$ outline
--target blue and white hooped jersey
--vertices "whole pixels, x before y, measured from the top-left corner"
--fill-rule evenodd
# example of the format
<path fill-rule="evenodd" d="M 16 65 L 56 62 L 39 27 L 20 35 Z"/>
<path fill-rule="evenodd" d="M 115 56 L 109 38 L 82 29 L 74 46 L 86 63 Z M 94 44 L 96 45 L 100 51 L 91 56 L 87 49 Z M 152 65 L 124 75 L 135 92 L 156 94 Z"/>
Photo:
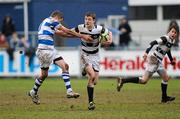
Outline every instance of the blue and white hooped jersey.
<path fill-rule="evenodd" d="M 38 32 L 38 48 L 41 49 L 54 49 L 54 42 L 53 37 L 56 29 L 61 26 L 61 23 L 60 22 L 56 20 L 51 17 L 44 19 L 42 23 L 40 24 Z"/>

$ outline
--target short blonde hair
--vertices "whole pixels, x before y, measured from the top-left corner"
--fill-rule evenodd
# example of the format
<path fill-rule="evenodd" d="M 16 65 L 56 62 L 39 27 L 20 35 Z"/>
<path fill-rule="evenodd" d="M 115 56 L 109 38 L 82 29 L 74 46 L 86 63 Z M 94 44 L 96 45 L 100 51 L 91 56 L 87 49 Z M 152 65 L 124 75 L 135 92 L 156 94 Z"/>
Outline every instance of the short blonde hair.
<path fill-rule="evenodd" d="M 63 18 L 63 13 L 58 10 L 56 10 L 52 12 L 50 16 L 52 17 L 56 17 L 56 16 L 60 18 Z"/>

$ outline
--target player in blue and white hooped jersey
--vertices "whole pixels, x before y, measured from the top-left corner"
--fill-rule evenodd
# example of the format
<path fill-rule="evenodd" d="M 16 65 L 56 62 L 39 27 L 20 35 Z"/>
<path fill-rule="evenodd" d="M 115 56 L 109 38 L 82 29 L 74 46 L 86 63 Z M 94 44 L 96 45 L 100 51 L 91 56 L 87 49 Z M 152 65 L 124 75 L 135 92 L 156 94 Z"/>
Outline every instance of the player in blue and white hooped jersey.
<path fill-rule="evenodd" d="M 175 97 L 167 96 L 167 89 L 169 77 L 167 73 L 162 64 L 162 61 L 166 54 L 167 54 L 172 65 L 175 65 L 175 62 L 171 54 L 171 48 L 175 42 L 175 41 L 177 38 L 177 34 L 179 34 L 179 30 L 177 26 L 173 25 L 169 28 L 167 35 L 165 35 L 156 40 L 155 40 L 151 42 L 149 47 L 146 50 L 143 56 L 145 62 L 147 59 L 147 64 L 144 75 L 141 77 L 120 78 L 118 76 L 117 81 L 117 91 L 120 91 L 124 84 L 127 83 L 133 83 L 146 84 L 155 72 L 157 72 L 162 79 L 161 85 L 162 97 L 161 102 L 164 103 L 169 102 L 175 100 Z M 155 48 L 155 50 L 151 52 L 150 51 L 154 46 Z"/>
<path fill-rule="evenodd" d="M 80 33 L 90 35 L 93 39 L 91 42 L 87 41 L 86 41 L 83 39 L 81 39 L 81 57 L 82 71 L 82 75 L 88 75 L 88 80 L 87 89 L 89 105 L 88 109 L 90 110 L 94 110 L 95 106 L 94 101 L 94 85 L 96 85 L 99 77 L 99 70 L 100 64 L 99 51 L 100 44 L 109 45 L 112 43 L 112 33 L 109 31 L 106 41 L 102 42 L 101 43 L 99 39 L 101 34 L 103 34 L 107 29 L 99 25 L 97 25 L 95 24 L 96 18 L 96 14 L 92 12 L 87 12 L 85 15 L 84 20 L 84 24 L 81 24 L 74 28 L 75 31 Z"/>
<path fill-rule="evenodd" d="M 40 24 L 38 34 L 38 45 L 36 53 L 37 57 L 39 60 L 41 71 L 40 75 L 35 79 L 35 83 L 32 89 L 28 93 L 32 100 L 35 104 L 40 104 L 40 101 L 38 95 L 38 91 L 44 80 L 45 80 L 48 75 L 48 71 L 49 67 L 52 62 L 58 66 L 61 67 L 62 71 L 62 77 L 65 83 L 65 84 L 67 91 L 67 98 L 78 98 L 80 95 L 77 93 L 73 92 L 72 87 L 71 89 L 69 70 L 69 66 L 57 52 L 54 47 L 54 41 L 53 37 L 56 32 L 60 31 L 64 33 L 68 34 L 72 36 L 82 38 L 88 41 L 93 39 L 91 37 L 87 35 L 83 35 L 73 31 L 65 27 L 60 23 L 63 19 L 63 14 L 59 11 L 55 11 L 51 13 L 50 17 L 47 18 L 43 20 L 44 21 Z"/>

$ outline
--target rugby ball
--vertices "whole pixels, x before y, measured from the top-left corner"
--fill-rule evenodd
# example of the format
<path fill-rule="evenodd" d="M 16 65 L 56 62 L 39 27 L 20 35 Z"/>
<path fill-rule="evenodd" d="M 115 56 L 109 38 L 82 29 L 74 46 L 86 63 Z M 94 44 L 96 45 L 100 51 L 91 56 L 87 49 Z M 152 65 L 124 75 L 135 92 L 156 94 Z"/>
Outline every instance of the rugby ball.
<path fill-rule="evenodd" d="M 99 38 L 99 42 L 104 42 L 108 40 L 109 34 L 108 30 L 106 29 L 105 28 L 105 32 L 100 34 Z"/>

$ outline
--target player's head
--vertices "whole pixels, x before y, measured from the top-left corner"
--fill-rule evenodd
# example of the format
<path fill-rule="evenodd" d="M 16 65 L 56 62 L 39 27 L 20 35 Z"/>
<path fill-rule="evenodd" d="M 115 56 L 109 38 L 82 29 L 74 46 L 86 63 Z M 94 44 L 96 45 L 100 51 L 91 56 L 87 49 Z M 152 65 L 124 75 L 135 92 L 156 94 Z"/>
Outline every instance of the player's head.
<path fill-rule="evenodd" d="M 50 16 L 56 19 L 61 22 L 61 20 L 62 22 L 64 18 L 63 17 L 63 13 L 58 10 L 54 11 L 53 11 Z"/>
<path fill-rule="evenodd" d="M 176 40 L 179 35 L 178 36 L 179 32 L 179 28 L 175 25 L 171 25 L 168 30 L 168 36 L 172 39 Z"/>
<path fill-rule="evenodd" d="M 96 19 L 96 14 L 92 12 L 87 12 L 85 15 L 85 20 L 84 18 L 85 22 L 84 20 L 86 26 L 89 27 L 93 27 L 95 23 Z"/>
<path fill-rule="evenodd" d="M 128 22 L 126 17 L 124 16 L 123 15 L 121 19 L 120 17 L 120 24 L 122 24 L 122 25 L 127 23 Z"/>

